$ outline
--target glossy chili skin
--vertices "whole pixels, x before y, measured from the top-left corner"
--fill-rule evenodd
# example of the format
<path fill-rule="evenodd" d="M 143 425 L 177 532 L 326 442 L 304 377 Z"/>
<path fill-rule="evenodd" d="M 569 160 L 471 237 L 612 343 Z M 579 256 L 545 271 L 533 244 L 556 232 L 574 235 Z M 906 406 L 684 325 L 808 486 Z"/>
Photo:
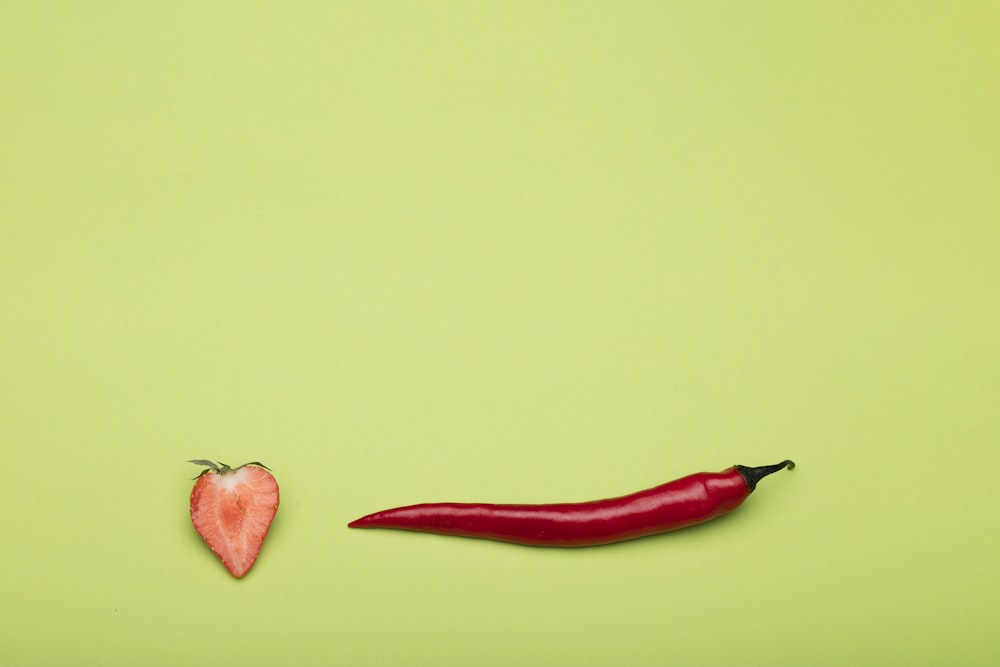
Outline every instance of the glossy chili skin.
<path fill-rule="evenodd" d="M 675 530 L 707 521 L 734 510 L 746 500 L 761 477 L 782 468 L 795 466 L 791 461 L 759 468 L 735 466 L 718 473 L 697 473 L 645 490 L 619 497 L 588 502 L 532 505 L 471 503 L 427 503 L 391 509 L 364 516 L 348 525 L 353 528 L 387 528 L 497 540 L 533 546 L 577 547 L 607 544 Z"/>

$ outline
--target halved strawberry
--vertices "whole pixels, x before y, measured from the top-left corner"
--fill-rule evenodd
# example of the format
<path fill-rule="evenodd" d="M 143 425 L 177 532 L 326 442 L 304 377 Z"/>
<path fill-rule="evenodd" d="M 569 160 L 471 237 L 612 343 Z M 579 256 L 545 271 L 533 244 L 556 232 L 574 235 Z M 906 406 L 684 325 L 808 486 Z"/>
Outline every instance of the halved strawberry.
<path fill-rule="evenodd" d="M 248 572 L 256 559 L 279 505 L 279 490 L 275 479 L 264 465 L 255 461 L 236 468 L 207 460 L 189 460 L 194 464 L 209 466 L 197 478 L 190 499 L 191 519 L 197 531 L 234 577 L 241 578 Z"/>

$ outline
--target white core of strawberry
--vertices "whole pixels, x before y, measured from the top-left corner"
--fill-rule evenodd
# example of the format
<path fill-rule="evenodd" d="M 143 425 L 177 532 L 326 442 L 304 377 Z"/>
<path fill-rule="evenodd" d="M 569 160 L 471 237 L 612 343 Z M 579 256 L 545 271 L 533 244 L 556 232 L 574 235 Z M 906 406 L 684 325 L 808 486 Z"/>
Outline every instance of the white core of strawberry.
<path fill-rule="evenodd" d="M 248 474 L 247 468 L 240 468 L 238 470 L 224 474 L 211 475 L 212 482 L 221 489 L 232 490 L 244 482 Z"/>

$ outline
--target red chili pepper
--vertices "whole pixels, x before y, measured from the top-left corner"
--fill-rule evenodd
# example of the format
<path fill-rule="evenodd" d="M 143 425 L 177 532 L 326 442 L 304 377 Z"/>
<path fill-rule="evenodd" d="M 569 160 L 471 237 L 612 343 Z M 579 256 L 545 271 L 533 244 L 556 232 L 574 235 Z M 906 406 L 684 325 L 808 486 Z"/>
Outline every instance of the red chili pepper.
<path fill-rule="evenodd" d="M 784 468 L 794 469 L 794 462 L 786 460 L 778 464 L 758 467 L 735 466 L 718 473 L 697 473 L 639 492 L 615 498 L 578 503 L 536 504 L 429 503 L 390 509 L 365 516 L 350 523 L 351 528 L 387 528 L 498 540 L 526 545 L 571 547 L 601 545 L 670 531 L 704 522 L 734 510 L 745 501 L 760 479 Z"/>

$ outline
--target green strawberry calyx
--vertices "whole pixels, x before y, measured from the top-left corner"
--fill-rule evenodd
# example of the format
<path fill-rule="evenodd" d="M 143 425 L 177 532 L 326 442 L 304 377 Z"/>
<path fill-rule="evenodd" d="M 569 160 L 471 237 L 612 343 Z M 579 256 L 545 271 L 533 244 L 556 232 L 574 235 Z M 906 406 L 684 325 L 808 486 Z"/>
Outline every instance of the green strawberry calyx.
<path fill-rule="evenodd" d="M 266 470 L 271 470 L 266 466 L 259 462 L 249 462 L 237 467 L 233 468 L 228 465 L 221 462 L 215 462 L 205 459 L 187 460 L 187 462 L 203 466 L 208 466 L 194 480 L 208 473 L 224 475 L 234 472 L 243 467 L 251 465 L 262 467 Z"/>

